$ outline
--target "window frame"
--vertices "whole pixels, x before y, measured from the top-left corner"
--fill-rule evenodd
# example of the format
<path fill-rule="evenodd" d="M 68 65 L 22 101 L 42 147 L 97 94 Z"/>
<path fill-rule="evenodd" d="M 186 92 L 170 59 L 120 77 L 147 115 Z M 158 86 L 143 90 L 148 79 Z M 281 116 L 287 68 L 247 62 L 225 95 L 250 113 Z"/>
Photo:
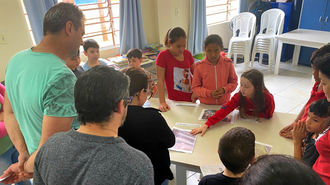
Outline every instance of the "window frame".
<path fill-rule="evenodd" d="M 211 23 L 207 23 L 207 26 L 211 26 L 216 24 L 223 23 L 231 20 L 228 19 L 232 11 L 237 10 L 239 9 L 235 8 L 231 8 L 231 6 L 232 2 L 236 2 L 239 3 L 239 1 L 237 0 L 227 0 L 227 3 L 218 4 L 214 5 L 206 5 L 206 21 L 208 17 L 208 16 L 220 14 L 226 13 L 226 19 L 222 21 L 213 22 Z M 224 7 L 222 6 L 226 6 L 226 10 L 224 11 L 213 12 L 208 14 L 207 11 L 208 13 L 208 8 L 219 7 Z M 208 0 L 206 0 L 207 3 Z"/>

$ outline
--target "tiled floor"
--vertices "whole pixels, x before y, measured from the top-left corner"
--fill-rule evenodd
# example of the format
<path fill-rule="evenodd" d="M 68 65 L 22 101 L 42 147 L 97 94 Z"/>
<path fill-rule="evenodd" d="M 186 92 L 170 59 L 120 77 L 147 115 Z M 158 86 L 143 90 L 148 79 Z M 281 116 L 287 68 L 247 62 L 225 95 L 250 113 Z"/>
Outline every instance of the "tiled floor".
<path fill-rule="evenodd" d="M 265 85 L 268 89 L 274 96 L 275 100 L 275 112 L 282 112 L 287 113 L 298 114 L 310 96 L 310 92 L 314 82 L 312 79 L 312 67 L 297 65 L 299 66 L 292 66 L 291 62 L 287 61 L 280 64 L 280 71 L 279 75 L 268 74 L 267 69 L 268 65 L 259 65 L 256 61 L 254 64 L 254 68 L 259 70 L 263 72 L 264 74 Z M 187 177 L 187 185 L 197 185 L 200 178 L 200 173 L 188 172 Z M 244 71 L 243 64 L 238 64 L 234 67 L 239 78 Z M 174 180 L 169 183 L 171 185 L 175 185 Z M 171 167 L 174 174 L 175 174 L 175 168 Z"/>

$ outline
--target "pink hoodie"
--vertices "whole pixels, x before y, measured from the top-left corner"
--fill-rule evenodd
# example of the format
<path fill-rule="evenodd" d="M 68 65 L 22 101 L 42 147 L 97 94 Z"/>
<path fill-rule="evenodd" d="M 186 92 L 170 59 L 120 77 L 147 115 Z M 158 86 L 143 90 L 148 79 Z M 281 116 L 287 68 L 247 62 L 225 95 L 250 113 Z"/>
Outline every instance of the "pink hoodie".
<path fill-rule="evenodd" d="M 216 66 L 210 63 L 206 57 L 201 61 L 196 64 L 196 66 L 193 77 L 192 86 L 192 90 L 198 97 L 201 103 L 208 104 L 222 105 L 226 103 L 230 100 L 230 93 L 234 91 L 238 85 L 237 81 L 238 81 L 236 73 L 231 59 L 226 58 L 222 56 L 220 56 L 219 60 Z M 211 96 L 211 91 L 222 88 L 223 86 L 225 89 L 225 94 L 219 99 L 213 99 Z"/>

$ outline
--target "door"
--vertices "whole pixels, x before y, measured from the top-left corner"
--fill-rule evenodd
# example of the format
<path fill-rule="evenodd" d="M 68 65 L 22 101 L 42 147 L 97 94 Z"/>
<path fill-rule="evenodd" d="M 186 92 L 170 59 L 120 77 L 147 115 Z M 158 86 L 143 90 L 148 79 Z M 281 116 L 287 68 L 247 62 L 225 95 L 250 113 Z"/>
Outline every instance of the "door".
<path fill-rule="evenodd" d="M 300 24 L 299 28 L 306 29 L 318 30 L 322 30 L 322 24 L 325 18 L 324 17 L 327 5 L 327 1 L 329 0 L 304 0 L 302 9 L 303 8 L 300 20 Z"/>
<path fill-rule="evenodd" d="M 322 31 L 330 31 L 330 3 L 328 0 L 328 6 L 327 4 L 326 12 L 324 17 L 325 17 L 324 19 Z"/>

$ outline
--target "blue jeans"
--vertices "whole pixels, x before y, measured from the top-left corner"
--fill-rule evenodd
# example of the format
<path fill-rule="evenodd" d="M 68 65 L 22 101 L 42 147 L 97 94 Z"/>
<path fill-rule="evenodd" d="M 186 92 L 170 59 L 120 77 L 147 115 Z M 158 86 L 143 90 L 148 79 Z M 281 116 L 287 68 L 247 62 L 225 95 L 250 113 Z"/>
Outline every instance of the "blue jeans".
<path fill-rule="evenodd" d="M 13 146 L 3 154 L 0 157 L 0 177 L 3 173 L 10 165 L 15 163 L 18 162 L 18 158 L 19 154 L 15 147 Z M 19 185 L 30 185 L 32 184 L 31 180 L 26 180 L 28 181 L 23 181 L 15 184 Z M 2 184 L 1 182 L 0 184 Z"/>

